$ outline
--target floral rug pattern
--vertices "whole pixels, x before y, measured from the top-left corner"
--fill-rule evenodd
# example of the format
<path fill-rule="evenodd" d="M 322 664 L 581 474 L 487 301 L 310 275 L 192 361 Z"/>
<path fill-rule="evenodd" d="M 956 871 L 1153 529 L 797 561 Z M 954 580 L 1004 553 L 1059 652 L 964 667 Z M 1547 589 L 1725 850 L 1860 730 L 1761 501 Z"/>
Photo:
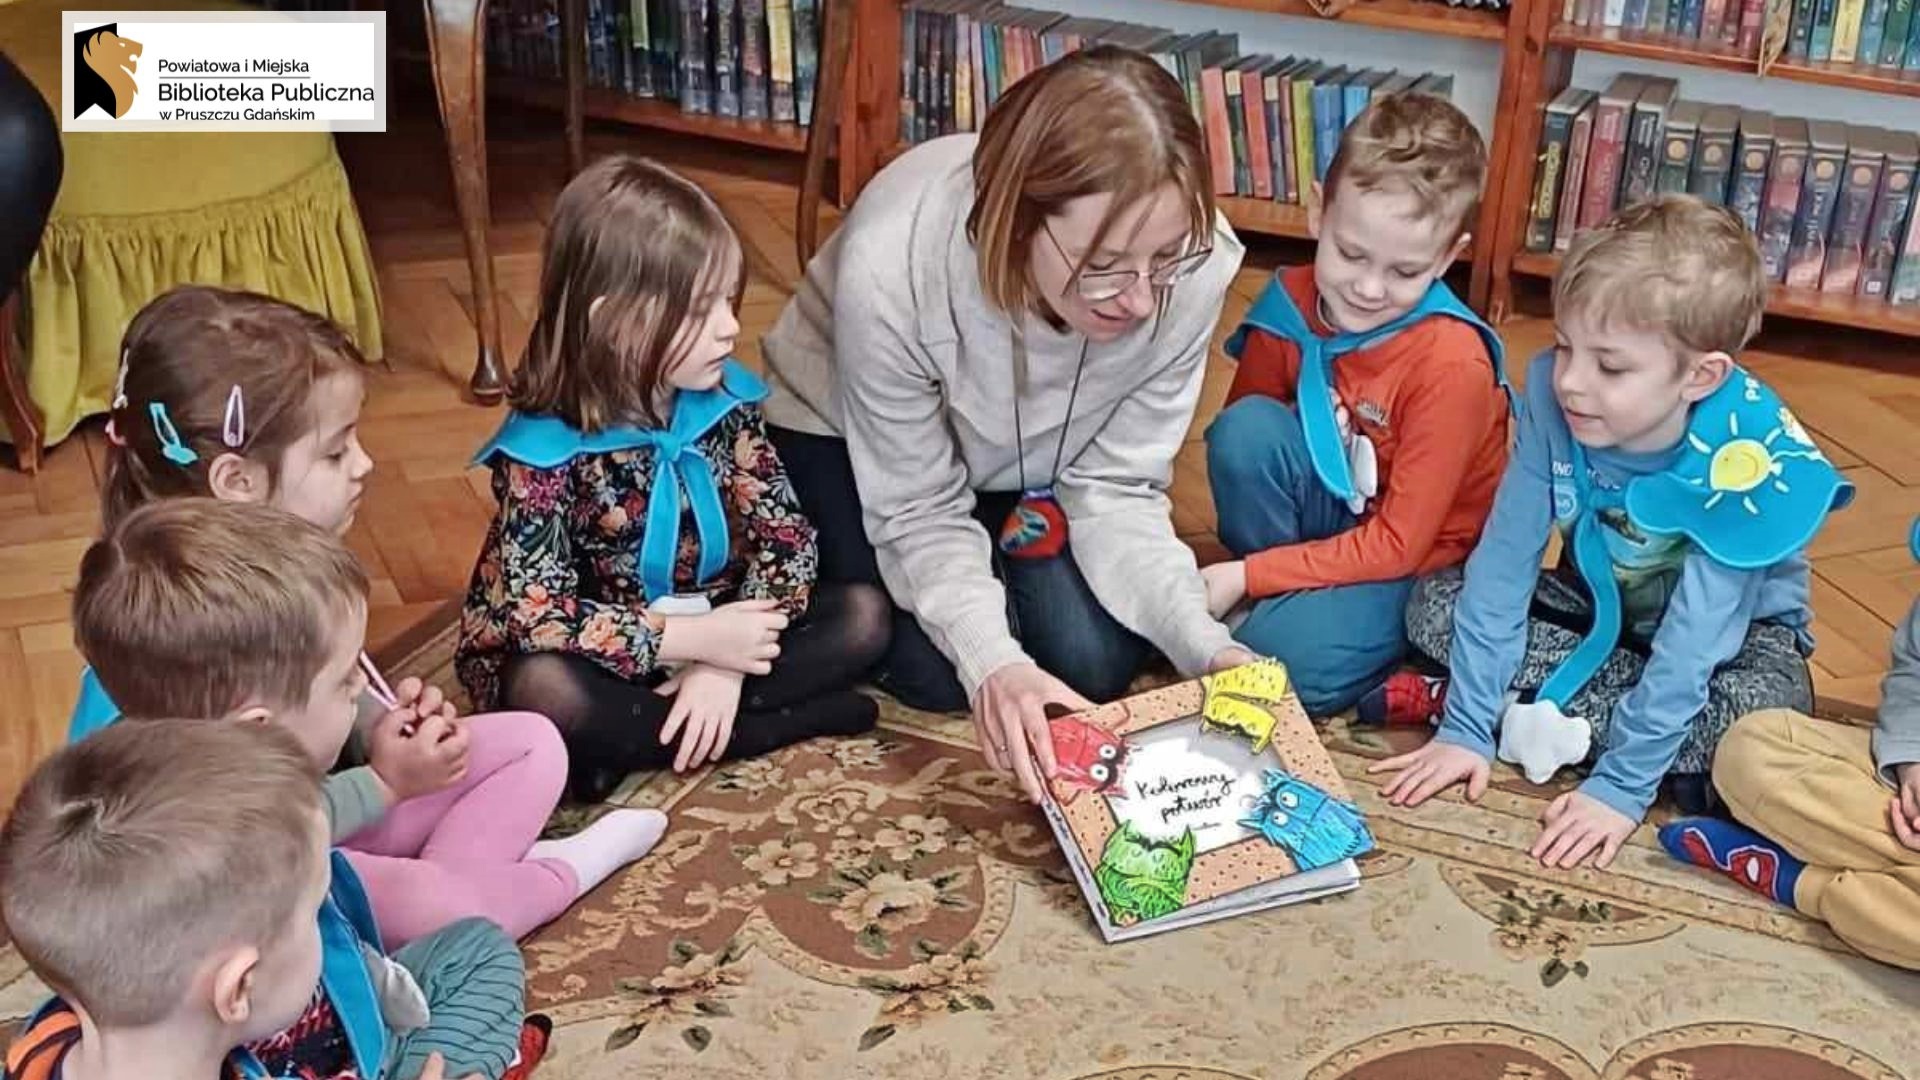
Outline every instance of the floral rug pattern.
<path fill-rule="evenodd" d="M 554 1050 L 538 1074 L 546 1079 L 943 1077 L 1160 1080 L 1920 1080 L 1920 977 L 1856 957 L 1820 925 L 1668 859 L 1643 828 L 1609 873 L 1544 871 L 1525 857 L 1539 811 L 1555 793 L 1504 771 L 1478 806 L 1449 797 L 1412 812 L 1385 807 L 1365 765 L 1423 736 L 1329 727 L 1323 735 L 1380 840 L 1355 893 L 1116 945 L 1103 946 L 1042 818 L 974 749 L 968 723 L 883 705 L 883 727 L 871 737 L 816 743 L 686 776 L 637 776 L 613 801 L 665 808 L 674 825 L 659 849 L 525 942 L 530 1006 L 556 1019 Z M 22 1016 L 42 992 L 11 951 L 0 952 L 0 1014 Z M 450 686 L 450 634 L 439 634 L 394 668 Z M 595 808 L 561 814 L 555 829 L 577 827 Z"/>

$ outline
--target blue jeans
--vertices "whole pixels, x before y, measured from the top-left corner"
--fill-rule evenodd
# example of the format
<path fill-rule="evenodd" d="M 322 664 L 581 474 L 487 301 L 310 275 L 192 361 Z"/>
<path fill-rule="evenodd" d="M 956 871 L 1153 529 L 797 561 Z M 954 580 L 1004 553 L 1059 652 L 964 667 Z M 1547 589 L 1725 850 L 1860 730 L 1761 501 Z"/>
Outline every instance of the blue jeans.
<path fill-rule="evenodd" d="M 1354 528 L 1358 521 L 1346 505 L 1325 490 L 1313 470 L 1300 420 L 1293 408 L 1269 397 L 1249 396 L 1224 409 L 1207 430 L 1209 475 L 1222 543 L 1239 559 L 1270 548 L 1324 539 Z M 1304 707 L 1311 715 L 1324 716 L 1348 709 L 1368 689 L 1385 678 L 1406 653 L 1405 610 L 1414 579 L 1408 578 L 1304 590 L 1258 600 L 1234 636 L 1252 650 L 1285 662 Z"/>
<path fill-rule="evenodd" d="M 1050 559 L 1009 559 L 994 548 L 992 571 L 1005 585 L 1010 629 L 1036 664 L 1088 699 L 1101 703 L 1121 697 L 1148 656 L 1149 645 L 1116 621 L 1096 599 L 1074 563 L 1070 546 Z M 885 588 L 861 518 L 861 508 L 844 440 L 770 426 L 770 436 L 785 466 L 803 510 L 817 530 L 821 581 L 867 583 Z M 914 616 L 896 606 L 889 650 L 872 672 L 874 684 L 911 708 L 956 713 L 971 706 L 950 661 L 933 644 Z M 1002 523 L 1018 501 L 1019 493 L 979 492 L 974 516 L 996 539 Z"/>

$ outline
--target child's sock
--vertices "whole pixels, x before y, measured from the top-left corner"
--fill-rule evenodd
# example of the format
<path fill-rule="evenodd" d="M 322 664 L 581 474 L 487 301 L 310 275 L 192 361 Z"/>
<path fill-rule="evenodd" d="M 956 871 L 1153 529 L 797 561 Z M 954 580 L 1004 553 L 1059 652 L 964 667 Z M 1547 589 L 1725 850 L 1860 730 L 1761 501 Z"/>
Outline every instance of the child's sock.
<path fill-rule="evenodd" d="M 574 835 L 561 839 L 539 841 L 527 853 L 527 859 L 556 859 L 566 863 L 574 870 L 579 882 L 580 895 L 586 894 L 622 867 L 642 857 L 655 846 L 667 828 L 668 819 L 658 810 L 618 808 L 605 814 Z"/>
<path fill-rule="evenodd" d="M 1426 725 L 1437 724 L 1444 708 L 1447 680 L 1426 676 L 1413 671 L 1397 671 L 1362 696 L 1356 706 L 1357 717 L 1361 723 L 1380 725 Z"/>
<path fill-rule="evenodd" d="M 1674 858 L 1708 869 L 1720 871 L 1742 885 L 1785 906 L 1793 906 L 1796 883 L 1806 864 L 1772 841 L 1736 823 L 1717 818 L 1693 817 L 1678 819 L 1661 828 L 1657 834 L 1662 845 Z"/>
<path fill-rule="evenodd" d="M 523 1022 L 515 1058 L 502 1075 L 501 1080 L 525 1080 L 532 1075 L 546 1054 L 551 1042 L 552 1021 L 543 1014 L 534 1013 L 527 1016 Z"/>

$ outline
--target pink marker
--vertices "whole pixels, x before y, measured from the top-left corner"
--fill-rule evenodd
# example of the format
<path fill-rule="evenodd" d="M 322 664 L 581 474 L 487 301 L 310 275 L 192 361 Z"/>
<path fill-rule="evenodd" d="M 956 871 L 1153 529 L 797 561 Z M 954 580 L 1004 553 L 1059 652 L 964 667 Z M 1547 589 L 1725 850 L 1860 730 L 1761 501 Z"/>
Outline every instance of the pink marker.
<path fill-rule="evenodd" d="M 399 705 L 396 695 L 386 682 L 375 664 L 363 650 L 359 657 L 359 664 L 368 677 L 370 691 L 388 710 L 397 709 Z"/>

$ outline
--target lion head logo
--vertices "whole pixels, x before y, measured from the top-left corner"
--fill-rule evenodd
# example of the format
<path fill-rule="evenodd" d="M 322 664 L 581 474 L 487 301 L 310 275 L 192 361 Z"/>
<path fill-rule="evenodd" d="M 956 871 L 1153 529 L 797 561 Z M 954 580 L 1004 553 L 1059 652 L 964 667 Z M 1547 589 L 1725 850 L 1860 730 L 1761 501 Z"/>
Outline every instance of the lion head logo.
<path fill-rule="evenodd" d="M 125 115 L 132 106 L 137 90 L 134 78 L 135 68 L 144 48 L 141 43 L 117 35 L 117 23 L 80 31 L 74 35 L 74 74 L 75 118 L 97 104 L 117 119 Z"/>

